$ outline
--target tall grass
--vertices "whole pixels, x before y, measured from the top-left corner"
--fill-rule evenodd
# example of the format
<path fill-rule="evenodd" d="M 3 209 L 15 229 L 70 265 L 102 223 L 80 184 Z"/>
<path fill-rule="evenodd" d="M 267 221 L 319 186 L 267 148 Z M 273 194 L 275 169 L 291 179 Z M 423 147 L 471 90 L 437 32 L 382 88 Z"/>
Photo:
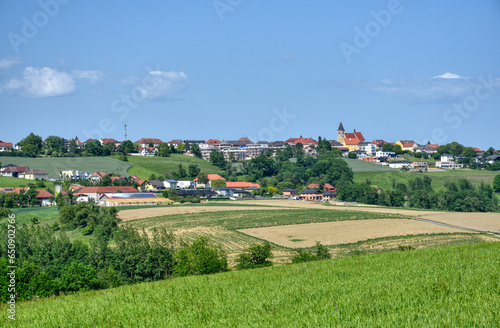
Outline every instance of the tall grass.
<path fill-rule="evenodd" d="M 16 322 L 8 322 L 6 305 L 1 305 L 0 326 L 19 327 L 266 327 L 500 327 L 500 243 L 485 243 L 361 256 L 204 276 L 196 276 L 123 287 L 113 289 L 18 303 Z"/>

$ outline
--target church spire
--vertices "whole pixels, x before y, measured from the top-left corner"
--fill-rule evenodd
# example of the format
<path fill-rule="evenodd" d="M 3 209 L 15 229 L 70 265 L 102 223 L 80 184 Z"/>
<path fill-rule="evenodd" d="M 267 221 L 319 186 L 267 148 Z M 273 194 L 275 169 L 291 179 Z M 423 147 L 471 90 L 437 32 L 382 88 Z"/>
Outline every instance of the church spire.
<path fill-rule="evenodd" d="M 338 131 L 342 131 L 345 132 L 342 122 L 341 121 L 338 129 Z"/>

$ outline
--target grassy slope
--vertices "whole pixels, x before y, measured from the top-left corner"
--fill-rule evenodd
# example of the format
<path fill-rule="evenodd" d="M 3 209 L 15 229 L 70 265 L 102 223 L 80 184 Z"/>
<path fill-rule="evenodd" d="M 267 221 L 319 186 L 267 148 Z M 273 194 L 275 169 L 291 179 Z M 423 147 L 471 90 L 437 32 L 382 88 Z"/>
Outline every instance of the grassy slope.
<path fill-rule="evenodd" d="M 129 162 L 135 165 L 128 170 L 129 175 L 135 175 L 143 179 L 148 179 L 151 174 L 160 175 L 164 175 L 173 171 L 178 171 L 178 164 L 182 164 L 185 170 L 187 171 L 190 164 L 196 164 L 200 168 L 202 173 L 220 173 L 221 170 L 205 160 L 199 158 L 181 154 L 173 154 L 168 157 L 154 157 L 132 156 L 128 156 Z"/>
<path fill-rule="evenodd" d="M 118 173 L 122 175 L 127 175 L 127 171 L 132 164 L 114 159 L 103 157 L 99 157 L 49 158 L 34 158 L 12 157 L 0 157 L 0 161 L 2 165 L 13 164 L 27 166 L 31 169 L 39 169 L 49 173 L 49 178 L 59 178 L 60 171 L 73 169 L 86 171 L 90 172 L 101 171 L 108 173 Z"/>
<path fill-rule="evenodd" d="M 366 161 L 363 160 L 353 159 L 344 158 L 347 163 L 351 168 L 354 172 L 392 172 L 396 171 L 396 170 L 387 166 L 384 166 Z"/>
<path fill-rule="evenodd" d="M 498 327 L 500 323 L 500 291 L 499 287 L 500 243 L 479 244 L 361 256 L 204 276 L 196 276 L 130 286 L 20 303 L 16 304 L 17 318 L 15 322 L 8 322 L 10 326 L 65 327 L 231 327 L 237 326 L 254 327 L 352 327 L 356 326 L 371 327 Z M 9 319 L 4 314 L 0 319 L 0 325 L 6 326 Z M 7 305 L 3 304 L 0 309 L 5 314 Z"/>
<path fill-rule="evenodd" d="M 24 187 L 28 186 L 29 183 L 35 183 L 34 181 L 23 179 L 7 177 L 1 177 L 0 175 L 0 187 Z M 50 181 L 45 181 L 44 184 L 51 189 L 54 190 L 54 183 Z M 44 188 L 37 188 L 40 189 L 46 189 Z"/>
<path fill-rule="evenodd" d="M 492 184 L 494 177 L 500 173 L 497 171 L 486 171 L 466 169 L 461 169 L 459 170 L 449 170 L 445 172 L 419 173 L 411 173 L 402 171 L 384 172 L 355 172 L 354 177 L 354 182 L 361 182 L 368 179 L 375 185 L 385 190 L 392 188 L 391 183 L 393 179 L 397 182 L 408 182 L 412 177 L 427 175 L 433 179 L 433 186 L 435 190 L 440 190 L 444 189 L 445 182 L 451 181 L 455 181 L 461 178 L 465 178 L 471 181 L 474 185 L 478 186 L 482 182 Z"/>

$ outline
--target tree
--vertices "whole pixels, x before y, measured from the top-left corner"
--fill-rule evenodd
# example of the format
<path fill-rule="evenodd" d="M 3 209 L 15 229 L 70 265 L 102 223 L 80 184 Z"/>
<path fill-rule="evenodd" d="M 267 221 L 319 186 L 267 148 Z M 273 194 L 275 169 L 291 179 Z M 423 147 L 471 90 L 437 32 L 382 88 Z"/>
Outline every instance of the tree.
<path fill-rule="evenodd" d="M 101 185 L 104 186 L 110 186 L 112 185 L 112 181 L 110 176 L 108 175 L 110 174 L 106 174 L 102 179 L 101 181 Z"/>
<path fill-rule="evenodd" d="M 171 152 L 170 148 L 167 143 L 162 143 L 159 145 L 158 156 L 162 157 L 166 157 L 170 156 L 170 152 Z"/>
<path fill-rule="evenodd" d="M 197 165 L 193 164 L 190 164 L 188 167 L 188 173 L 191 178 L 193 178 L 197 177 L 200 173 L 201 170 L 200 169 Z"/>
<path fill-rule="evenodd" d="M 34 157 L 38 155 L 42 149 L 42 139 L 40 136 L 33 134 L 35 133 L 30 133 L 27 137 L 21 140 L 18 144 L 26 154 L 26 155 L 30 157 Z"/>
<path fill-rule="evenodd" d="M 498 175 L 496 175 L 493 181 L 493 189 L 496 193 L 500 193 L 500 174 Z"/>
<path fill-rule="evenodd" d="M 222 188 L 226 186 L 226 182 L 224 180 L 220 179 L 217 179 L 211 182 L 212 189 L 213 188 L 217 189 Z"/>
<path fill-rule="evenodd" d="M 477 154 L 477 153 L 474 149 L 470 148 L 466 148 L 466 150 L 465 148 L 462 155 L 469 158 L 475 158 Z"/>
<path fill-rule="evenodd" d="M 198 144 L 195 144 L 191 145 L 191 151 L 194 156 L 201 158 L 202 156 L 202 154 Z"/>
<path fill-rule="evenodd" d="M 211 152 L 210 157 L 210 162 L 212 163 L 216 166 L 221 169 L 225 169 L 227 164 L 224 158 L 224 157 L 223 153 L 217 150 L 215 150 Z"/>
<path fill-rule="evenodd" d="M 244 253 L 240 254 L 236 262 L 238 263 L 236 267 L 239 269 L 245 269 L 263 267 L 268 266 L 272 266 L 272 262 L 269 260 L 272 256 L 272 248 L 271 244 L 267 241 L 260 245 L 254 244 L 247 248 Z"/>
<path fill-rule="evenodd" d="M 352 159 L 356 159 L 358 157 L 356 153 L 352 152 L 349 152 L 348 154 L 348 158 Z"/>
<path fill-rule="evenodd" d="M 82 263 L 73 263 L 69 266 L 62 269 L 60 281 L 62 290 L 67 292 L 80 291 L 85 291 L 94 289 L 98 289 L 100 286 L 99 280 L 97 278 L 97 273 L 95 269 L 90 266 L 86 265 Z"/>
<path fill-rule="evenodd" d="M 208 181 L 208 177 L 207 174 L 203 173 L 201 173 L 198 177 L 198 182 L 201 184 L 207 184 L 209 180 Z"/>
<path fill-rule="evenodd" d="M 94 156 L 101 156 L 103 153 L 103 151 L 101 143 L 97 140 L 89 140 L 85 145 L 85 150 L 87 153 L 88 154 Z"/>
<path fill-rule="evenodd" d="M 50 136 L 45 139 L 44 143 L 43 148 L 47 149 L 51 152 L 56 151 L 56 152 L 65 153 L 66 151 L 65 143 L 63 138 L 56 136 Z"/>
<path fill-rule="evenodd" d="M 226 254 L 216 246 L 210 242 L 208 238 L 201 236 L 199 236 L 197 240 L 191 244 L 184 244 L 182 248 L 177 251 L 174 256 L 176 261 L 174 268 L 175 274 L 180 276 L 195 275 L 210 274 L 220 272 L 228 271 L 228 263 Z"/>
<path fill-rule="evenodd" d="M 129 154 L 134 151 L 134 144 L 129 140 L 125 140 L 123 143 L 118 146 L 117 151 L 122 153 L 125 154 Z"/>

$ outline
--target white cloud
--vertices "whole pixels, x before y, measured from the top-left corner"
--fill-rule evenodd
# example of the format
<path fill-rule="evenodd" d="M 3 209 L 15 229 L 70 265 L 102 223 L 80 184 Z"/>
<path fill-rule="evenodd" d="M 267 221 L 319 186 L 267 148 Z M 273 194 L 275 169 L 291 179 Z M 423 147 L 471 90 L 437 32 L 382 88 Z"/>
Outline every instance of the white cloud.
<path fill-rule="evenodd" d="M 441 75 L 433 77 L 435 78 L 452 79 L 456 79 L 463 78 L 458 75 L 453 73 L 452 73 L 447 72 L 443 74 Z"/>
<path fill-rule="evenodd" d="M 156 70 L 148 72 L 142 80 L 142 83 L 137 87 L 143 99 L 154 100 L 165 100 L 170 96 L 180 92 L 188 86 L 188 79 L 184 72 L 176 72 L 172 71 L 168 72 Z"/>
<path fill-rule="evenodd" d="M 74 70 L 73 69 L 72 74 L 76 79 L 84 79 L 89 80 L 91 83 L 95 83 L 99 81 L 103 78 L 105 77 L 105 75 L 102 71 L 96 70 Z"/>
<path fill-rule="evenodd" d="M 30 66 L 25 68 L 22 79 L 11 79 L 7 84 L 0 88 L 0 91 L 5 90 L 15 92 L 19 92 L 23 95 L 30 97 L 48 97 L 59 96 L 69 94 L 75 91 L 75 82 L 73 78 L 69 73 L 63 72 L 47 67 L 39 69 Z"/>
<path fill-rule="evenodd" d="M 12 66 L 21 63 L 21 60 L 18 58 L 5 58 L 0 60 L 0 69 L 7 69 Z"/>

